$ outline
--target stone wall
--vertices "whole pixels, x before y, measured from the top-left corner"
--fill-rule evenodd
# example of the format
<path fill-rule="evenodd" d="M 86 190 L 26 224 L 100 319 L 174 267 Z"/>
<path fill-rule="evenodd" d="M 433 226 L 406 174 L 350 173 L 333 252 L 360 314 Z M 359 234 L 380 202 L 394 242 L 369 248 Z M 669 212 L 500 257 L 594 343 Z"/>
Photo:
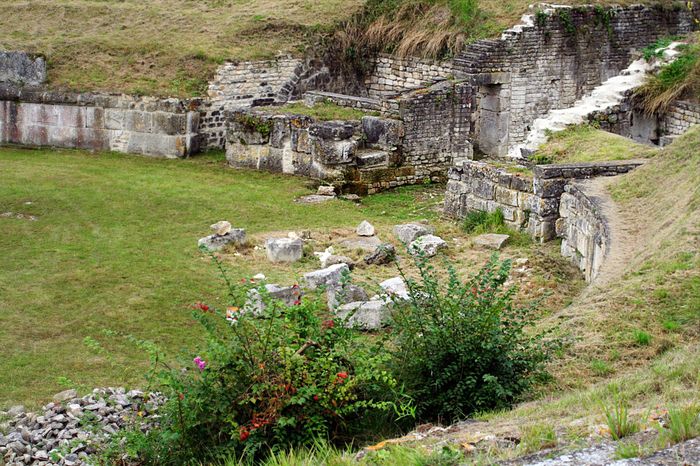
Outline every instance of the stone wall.
<path fill-rule="evenodd" d="M 363 111 L 380 113 L 386 116 L 399 116 L 399 107 L 398 102 L 394 99 L 377 99 L 318 91 L 310 91 L 303 94 L 303 99 L 305 104 L 310 107 L 320 103 L 331 103 L 342 107 L 351 108 Z"/>
<path fill-rule="evenodd" d="M 630 64 L 636 53 L 659 38 L 690 32 L 694 28 L 692 14 L 684 7 L 646 7 L 637 5 L 624 8 L 562 7 L 551 8 L 529 17 L 530 24 L 525 23 L 505 31 L 499 39 L 479 41 L 467 47 L 454 61 L 454 72 L 476 77 L 482 74 L 497 73 L 508 73 L 509 82 L 500 83 L 500 88 L 491 90 L 490 95 L 501 97 L 508 104 L 503 111 L 508 120 L 508 147 L 525 141 L 529 126 L 534 120 L 547 114 L 550 110 L 568 107 L 603 81 L 618 74 Z M 488 125 L 490 119 L 477 117 L 477 122 Z M 488 154 L 499 155 L 490 148 Z"/>
<path fill-rule="evenodd" d="M 0 83 L 36 86 L 43 84 L 46 80 L 46 63 L 45 58 L 18 51 L 0 51 Z"/>
<path fill-rule="evenodd" d="M 565 192 L 561 195 L 559 207 L 559 217 L 556 222 L 556 234 L 562 239 L 561 252 L 563 256 L 570 259 L 584 274 L 586 280 L 590 282 L 595 279 L 610 248 L 611 235 L 606 220 L 596 199 L 585 194 L 585 184 L 573 183 L 565 185 Z"/>
<path fill-rule="evenodd" d="M 296 85 L 302 72 L 302 60 L 289 57 L 279 57 L 273 60 L 260 61 L 228 62 L 219 67 L 213 80 L 209 83 L 208 94 L 210 100 L 214 106 L 221 105 L 225 110 L 284 102 L 288 100 L 294 93 Z"/>
<path fill-rule="evenodd" d="M 371 98 L 388 98 L 395 97 L 404 92 L 431 85 L 437 80 L 443 80 L 454 76 L 454 70 L 451 62 L 447 61 L 442 62 L 411 57 L 400 58 L 385 54 L 380 54 L 377 59 L 372 73 L 365 81 L 368 94 Z"/>
<path fill-rule="evenodd" d="M 691 126 L 700 124 L 700 104 L 686 101 L 678 101 L 673 103 L 669 109 L 665 112 L 661 118 L 660 125 L 660 129 L 662 137 L 661 145 L 665 145 L 671 142 L 673 138 L 684 134 Z"/>
<path fill-rule="evenodd" d="M 172 99 L 165 100 L 114 95 L 54 93 L 9 86 L 0 86 L 0 143 L 11 143 L 35 146 L 50 146 L 66 148 L 79 148 L 93 150 L 107 150 L 173 158 L 185 156 L 197 152 L 199 141 L 198 130 L 199 112 L 189 110 L 188 102 Z"/>
<path fill-rule="evenodd" d="M 528 232 L 532 237 L 540 241 L 547 241 L 557 237 L 556 223 L 560 215 L 560 199 L 567 186 L 576 180 L 593 178 L 599 176 L 613 176 L 629 172 L 643 163 L 639 160 L 537 166 L 531 173 L 523 169 L 515 171 L 497 167 L 489 163 L 477 161 L 467 161 L 449 170 L 444 209 L 447 215 L 461 220 L 471 211 L 480 211 L 493 212 L 499 209 L 503 212 L 507 224 L 513 228 Z"/>

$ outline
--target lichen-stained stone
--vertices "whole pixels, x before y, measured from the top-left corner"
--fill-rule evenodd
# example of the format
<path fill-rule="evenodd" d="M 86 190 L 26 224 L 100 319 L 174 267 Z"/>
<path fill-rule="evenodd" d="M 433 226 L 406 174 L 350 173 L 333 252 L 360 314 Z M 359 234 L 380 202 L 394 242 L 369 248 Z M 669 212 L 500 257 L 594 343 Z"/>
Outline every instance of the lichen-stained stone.
<path fill-rule="evenodd" d="M 269 261 L 274 263 L 283 262 L 295 262 L 299 260 L 303 257 L 303 242 L 301 239 L 281 238 L 276 239 L 272 238 L 267 240 L 265 245 L 267 256 Z"/>

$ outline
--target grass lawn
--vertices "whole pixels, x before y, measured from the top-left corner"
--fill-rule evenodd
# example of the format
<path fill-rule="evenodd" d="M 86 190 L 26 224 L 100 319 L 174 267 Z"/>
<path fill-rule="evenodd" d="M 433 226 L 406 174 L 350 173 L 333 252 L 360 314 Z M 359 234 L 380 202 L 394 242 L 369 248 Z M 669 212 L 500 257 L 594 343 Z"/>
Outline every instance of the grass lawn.
<path fill-rule="evenodd" d="M 69 385 L 86 388 L 109 385 L 142 385 L 147 356 L 121 339 L 103 337 L 102 330 L 108 329 L 155 341 L 171 351 L 192 347 L 200 336 L 192 322 L 190 306 L 200 300 L 216 304 L 225 295 L 223 284 L 210 261 L 197 250 L 196 239 L 209 233 L 209 224 L 225 218 L 248 231 L 252 245 L 261 245 L 267 235 L 303 229 L 312 229 L 317 252 L 328 246 L 330 239 L 350 235 L 363 218 L 373 222 L 382 238 L 393 241 L 392 225 L 427 218 L 452 245 L 448 253 L 465 273 L 483 264 L 490 252 L 473 250 L 468 237 L 454 223 L 438 219 L 444 186 L 405 188 L 366 198 L 360 206 L 339 199 L 320 205 L 294 204 L 293 199 L 310 192 L 308 181 L 298 178 L 222 168 L 221 156 L 203 156 L 183 161 L 156 160 L 118 154 L 92 154 L 79 151 L 0 148 L 0 355 L 0 406 L 21 403 L 34 406 L 62 389 L 59 378 L 68 378 Z M 531 257 L 533 273 L 523 292 L 535 296 L 543 290 L 556 290 L 557 300 L 569 300 L 580 288 L 580 278 L 558 255 L 555 246 L 508 246 L 503 256 L 521 257 L 537 249 L 536 257 Z M 267 263 L 264 250 L 252 248 L 221 254 L 233 278 L 249 277 L 259 272 L 284 285 L 319 266 L 313 255 L 290 267 Z M 395 268 L 374 266 L 357 271 L 357 277 L 374 283 L 397 274 Z M 114 359 L 97 353 L 82 342 L 87 336 L 105 342 Z"/>

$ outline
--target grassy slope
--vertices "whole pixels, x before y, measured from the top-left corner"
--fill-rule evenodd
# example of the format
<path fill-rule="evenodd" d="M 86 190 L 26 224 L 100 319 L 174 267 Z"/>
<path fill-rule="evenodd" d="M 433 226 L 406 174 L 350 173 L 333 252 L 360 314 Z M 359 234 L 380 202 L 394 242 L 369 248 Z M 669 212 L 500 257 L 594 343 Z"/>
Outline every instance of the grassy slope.
<path fill-rule="evenodd" d="M 314 45 L 312 30 L 331 28 L 338 21 L 348 18 L 365 4 L 364 0 L 151 0 L 147 1 L 125 0 L 0 0 L 0 49 L 25 50 L 45 54 L 49 60 L 49 80 L 53 87 L 80 90 L 97 90 L 156 95 L 192 96 L 202 94 L 218 63 L 227 59 L 255 59 L 271 57 L 280 52 L 299 54 L 304 45 Z M 478 34 L 470 34 L 472 39 L 495 34 L 515 23 L 528 6 L 530 0 L 481 0 Z M 594 3 L 628 3 L 632 0 L 617 1 L 599 0 Z M 561 3 L 586 3 L 581 0 L 566 0 Z"/>
<path fill-rule="evenodd" d="M 700 221 L 700 127 L 696 127 L 642 167 L 620 178 L 611 188 L 613 198 L 622 209 L 629 236 L 619 239 L 635 242 L 632 258 L 618 279 L 599 287 L 593 287 L 572 305 L 553 315 L 551 320 L 562 324 L 562 331 L 574 337 L 573 345 L 553 370 L 562 391 L 504 413 L 486 416 L 494 432 L 522 431 L 526 426 L 545 424 L 564 431 L 568 441 L 577 441 L 590 435 L 592 426 L 603 424 L 602 405 L 611 405 L 616 389 L 631 403 L 633 418 L 641 420 L 665 407 L 700 403 Z M 650 336 L 650 344 L 641 343 L 636 335 L 641 330 Z"/>
<path fill-rule="evenodd" d="M 341 19 L 348 17 L 362 5 L 362 0 L 204 0 L 200 1 L 178 0 L 102 0 L 44 0 L 32 1 L 0 0 L 0 49 L 20 49 L 47 54 L 50 67 L 49 76 L 52 86 L 82 90 L 101 90 L 164 95 L 188 95 L 200 93 L 219 62 L 226 59 L 254 59 L 273 56 L 279 52 L 298 53 L 308 29 L 328 27 Z"/>
<path fill-rule="evenodd" d="M 627 138 L 600 130 L 587 125 L 577 125 L 562 131 L 553 133 L 545 144 L 536 151 L 535 158 L 547 163 L 569 163 L 603 161 L 620 160 L 651 157 L 658 152 L 657 148 L 637 143 Z"/>
<path fill-rule="evenodd" d="M 158 342 L 171 350 L 194 346 L 199 335 L 192 333 L 189 305 L 198 300 L 214 303 L 224 294 L 222 284 L 209 260 L 197 251 L 196 242 L 213 222 L 225 218 L 246 229 L 253 244 L 261 244 L 268 233 L 275 232 L 285 236 L 289 230 L 311 229 L 316 240 L 313 250 L 321 250 L 345 235 L 352 236 L 356 225 L 365 218 L 374 224 L 383 240 L 394 241 L 391 226 L 426 217 L 451 244 L 448 254 L 457 260 L 460 269 L 467 273 L 485 262 L 490 252 L 472 249 L 469 239 L 452 222 L 439 221 L 437 207 L 445 187 L 417 187 L 397 190 L 365 199 L 361 207 L 346 201 L 334 201 L 321 205 L 304 205 L 292 202 L 297 196 L 310 193 L 303 179 L 255 172 L 222 169 L 221 162 L 207 156 L 178 162 L 112 154 L 91 155 L 84 152 L 0 149 L 0 211 L 37 215 L 38 222 L 0 216 L 0 337 L 0 406 L 16 403 L 37 404 L 61 389 L 57 378 L 66 377 L 87 388 L 108 385 L 142 385 L 145 355 L 118 341 L 102 338 L 102 329 L 113 329 Z M 578 292 L 581 283 L 572 267 L 559 258 L 554 245 L 509 246 L 504 252 L 505 257 L 530 256 L 531 277 L 522 285 L 524 297 L 540 296 L 544 290 L 555 290 L 549 309 L 555 309 Z M 222 255 L 235 279 L 263 272 L 276 283 L 289 284 L 303 273 L 319 267 L 313 255 L 291 266 L 273 265 L 266 260 L 264 250 L 251 248 Z M 373 267 L 356 269 L 354 280 L 372 285 L 396 275 L 394 267 Z M 82 345 L 86 336 L 105 342 L 117 356 L 114 362 Z"/>

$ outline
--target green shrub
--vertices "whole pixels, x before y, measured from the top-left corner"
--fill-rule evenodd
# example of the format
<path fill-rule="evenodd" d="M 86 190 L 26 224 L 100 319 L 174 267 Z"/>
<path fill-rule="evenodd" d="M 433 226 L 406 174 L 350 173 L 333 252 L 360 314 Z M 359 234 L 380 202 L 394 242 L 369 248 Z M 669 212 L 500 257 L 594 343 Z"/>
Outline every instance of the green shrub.
<path fill-rule="evenodd" d="M 447 283 L 441 283 L 438 273 L 422 258 L 415 259 L 421 276 L 419 281 L 406 278 L 410 299 L 395 303 L 394 324 L 395 343 L 393 363 L 396 377 L 406 385 L 407 394 L 415 401 L 418 416 L 423 419 L 449 421 L 462 418 L 473 413 L 509 407 L 527 391 L 535 381 L 540 381 L 547 375 L 544 365 L 559 346 L 557 341 L 546 341 L 547 334 L 529 331 L 535 319 L 535 307 L 517 307 L 513 304 L 514 288 L 503 288 L 511 267 L 510 260 L 500 261 L 495 254 L 476 275 L 466 281 L 461 281 L 453 267 L 447 265 Z"/>
<path fill-rule="evenodd" d="M 227 281 L 232 306 L 222 311 L 199 303 L 193 315 L 206 332 L 208 341 L 201 351 L 190 355 L 177 366 L 168 364 L 156 348 L 151 351 L 153 366 L 148 379 L 155 384 L 149 389 L 163 392 L 167 397 L 159 427 L 143 435 L 138 427 L 125 436 L 123 449 L 139 460 L 139 464 L 187 464 L 213 461 L 232 456 L 249 460 L 268 456 L 271 452 L 312 445 L 321 439 L 339 442 L 363 434 L 360 422 L 365 426 L 388 424 L 412 412 L 396 381 L 385 369 L 388 353 L 376 345 L 358 340 L 358 333 L 346 328 L 344 320 L 323 316 L 324 305 L 318 300 L 300 296 L 291 308 L 271 298 L 263 287 Z M 252 290 L 257 290 L 265 306 L 261 316 L 255 316 L 243 306 Z"/>

